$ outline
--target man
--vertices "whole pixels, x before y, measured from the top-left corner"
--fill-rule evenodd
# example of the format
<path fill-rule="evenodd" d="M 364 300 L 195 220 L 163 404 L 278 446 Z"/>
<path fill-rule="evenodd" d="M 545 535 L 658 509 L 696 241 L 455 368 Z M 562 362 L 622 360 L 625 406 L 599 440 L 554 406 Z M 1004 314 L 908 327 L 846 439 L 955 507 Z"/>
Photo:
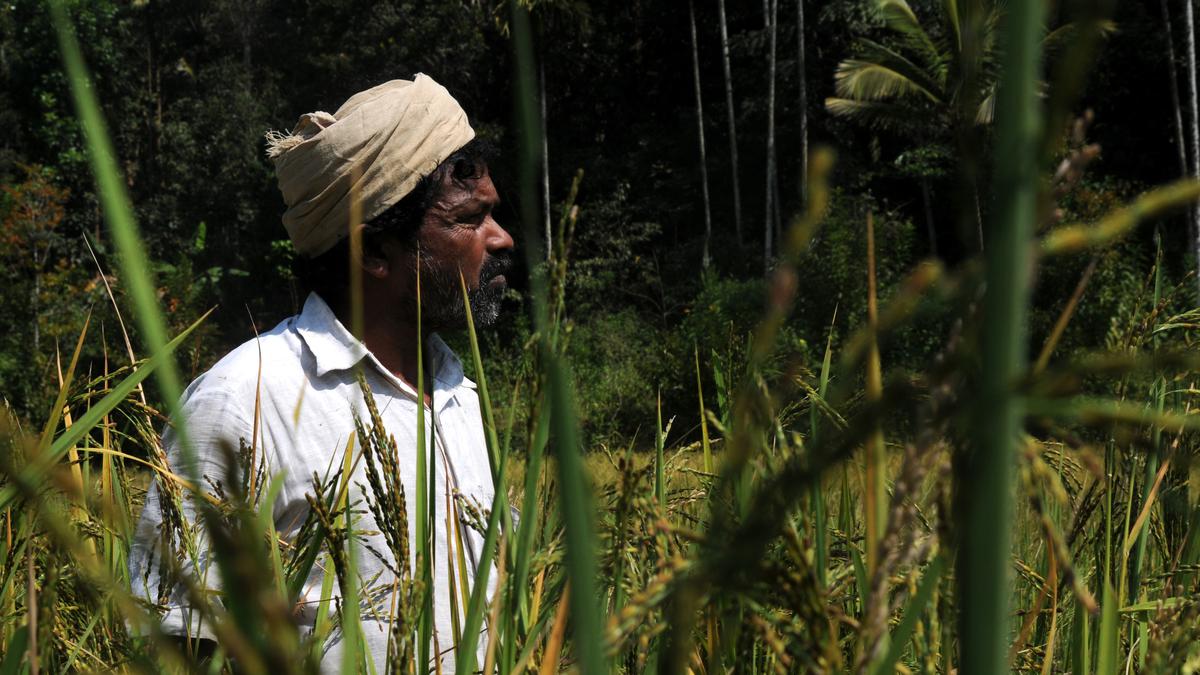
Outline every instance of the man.
<path fill-rule="evenodd" d="M 269 148 L 287 209 L 282 220 L 304 264 L 302 279 L 312 288 L 302 312 L 234 350 L 187 388 L 180 407 L 198 462 L 195 472 L 213 486 L 226 475 L 230 448 L 244 442 L 265 465 L 264 477 L 282 475 L 282 484 L 271 507 L 276 530 L 284 540 L 295 535 L 308 513 L 313 476 L 329 477 L 342 467 L 346 451 L 361 455 L 355 436 L 355 415 L 369 422 L 356 374 L 361 371 L 396 446 L 413 551 L 416 525 L 417 405 L 425 405 L 426 439 L 433 438 L 433 502 L 438 506 L 434 534 L 434 627 L 443 672 L 454 672 L 452 604 L 461 598 L 463 577 L 472 584 L 483 538 L 458 516 L 465 509 L 490 509 L 495 491 L 474 386 L 436 331 L 460 329 L 466 324 L 459 277 L 465 278 L 474 322 L 485 325 L 497 318 L 513 241 L 491 215 L 499 200 L 483 150 L 458 103 L 433 79 L 418 74 L 413 81 L 395 80 L 354 95 L 334 114 L 319 112 L 304 115 L 290 134 L 268 134 Z M 134 590 L 164 608 L 166 633 L 213 639 L 181 585 L 166 582 L 173 542 L 160 523 L 171 521 L 171 503 L 158 484 L 149 491 L 130 559 Z M 396 562 L 363 498 L 364 462 L 357 460 L 350 484 L 357 537 L 353 542 L 366 650 L 377 672 L 384 672 Z M 302 630 L 316 626 L 323 571 L 316 565 L 294 611 Z M 183 555 L 182 567 L 209 587 L 219 587 L 202 538 L 195 560 Z M 169 428 L 163 442 L 173 469 L 185 474 L 180 436 Z M 338 671 L 343 644 L 336 631 L 327 643 L 321 670 Z M 361 340 L 352 335 L 351 277 L 361 282 Z M 418 401 L 418 337 L 426 357 L 424 401 Z M 351 231 L 361 233 L 361 258 L 351 260 Z M 420 273 L 422 334 L 417 329 L 417 269 Z M 184 520 L 195 518 L 193 500 L 183 500 Z"/>

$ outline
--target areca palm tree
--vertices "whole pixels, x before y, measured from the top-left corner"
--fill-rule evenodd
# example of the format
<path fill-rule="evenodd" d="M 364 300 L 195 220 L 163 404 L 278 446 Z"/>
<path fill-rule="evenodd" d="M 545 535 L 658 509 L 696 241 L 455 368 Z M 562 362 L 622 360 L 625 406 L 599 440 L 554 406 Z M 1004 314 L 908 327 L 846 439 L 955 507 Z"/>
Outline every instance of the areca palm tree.
<path fill-rule="evenodd" d="M 889 33 L 886 42 L 861 38 L 856 44 L 855 55 L 840 62 L 835 73 L 835 97 L 826 98 L 826 108 L 832 115 L 849 118 L 874 129 L 895 133 L 914 141 L 914 148 L 959 148 L 960 172 L 968 174 L 965 187 L 972 195 L 976 227 L 981 222 L 972 161 L 982 147 L 982 136 L 993 121 L 1000 60 L 999 27 L 1004 18 L 1004 3 L 991 0 L 941 0 L 932 22 L 924 25 L 906 0 L 879 0 L 877 11 Z M 1077 28 L 1071 23 L 1043 35 L 1042 52 L 1050 57 L 1071 39 Z M 930 173 L 920 174 L 927 215 Z M 977 234 L 982 246 L 982 231 Z"/>
<path fill-rule="evenodd" d="M 940 137 L 967 122 L 987 124 L 992 120 L 996 79 L 996 28 L 1000 19 L 1000 10 L 991 2 L 944 0 L 933 30 L 927 30 L 905 0 L 880 0 L 877 10 L 894 40 L 891 45 L 863 38 L 856 43 L 856 55 L 840 62 L 835 74 L 836 97 L 826 99 L 826 109 L 833 114 L 856 119 L 872 127 L 901 131 L 924 131 Z"/>

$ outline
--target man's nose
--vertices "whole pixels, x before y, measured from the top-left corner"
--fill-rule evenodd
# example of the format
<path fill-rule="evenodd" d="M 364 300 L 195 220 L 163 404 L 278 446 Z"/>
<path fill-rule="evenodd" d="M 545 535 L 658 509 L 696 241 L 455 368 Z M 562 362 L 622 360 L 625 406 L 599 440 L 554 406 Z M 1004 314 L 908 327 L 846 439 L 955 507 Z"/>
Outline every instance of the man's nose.
<path fill-rule="evenodd" d="M 500 224 L 493 219 L 489 217 L 489 229 L 486 242 L 488 252 L 509 251 L 514 247 L 514 242 L 511 236 Z"/>

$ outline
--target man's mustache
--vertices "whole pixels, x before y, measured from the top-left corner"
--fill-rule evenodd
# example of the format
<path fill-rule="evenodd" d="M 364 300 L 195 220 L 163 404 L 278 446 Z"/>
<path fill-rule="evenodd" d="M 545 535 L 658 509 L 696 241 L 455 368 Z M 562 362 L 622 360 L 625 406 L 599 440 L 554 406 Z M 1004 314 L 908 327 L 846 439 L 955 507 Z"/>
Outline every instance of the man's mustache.
<path fill-rule="evenodd" d="M 512 266 L 512 258 L 507 252 L 497 255 L 488 254 L 483 263 L 480 275 L 480 283 L 485 284 L 497 276 L 508 273 Z"/>

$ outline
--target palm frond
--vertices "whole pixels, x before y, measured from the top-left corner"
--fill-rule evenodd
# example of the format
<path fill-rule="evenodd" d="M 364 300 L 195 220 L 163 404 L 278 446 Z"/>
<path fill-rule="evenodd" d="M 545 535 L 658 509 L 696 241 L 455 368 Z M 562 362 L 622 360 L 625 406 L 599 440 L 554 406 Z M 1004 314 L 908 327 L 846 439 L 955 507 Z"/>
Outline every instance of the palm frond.
<path fill-rule="evenodd" d="M 1116 32 L 1117 26 L 1115 22 L 1108 20 L 1101 21 L 1075 22 L 1069 23 L 1048 32 L 1042 41 L 1043 52 L 1048 57 L 1052 57 L 1064 48 L 1077 40 L 1083 31 L 1096 31 L 1100 38 L 1105 38 Z"/>
<path fill-rule="evenodd" d="M 883 44 L 863 38 L 856 43 L 857 51 L 856 56 L 858 60 L 872 62 L 896 72 L 910 80 L 933 100 L 940 101 L 945 99 L 945 79 L 951 57 L 946 53 L 934 62 L 925 67 L 915 63 L 903 54 Z"/>
<path fill-rule="evenodd" d="M 838 64 L 838 70 L 834 74 L 834 89 L 839 96 L 859 101 L 885 101 L 894 98 L 918 95 L 932 102 L 941 102 L 941 97 L 934 91 L 930 90 L 930 82 L 918 69 L 895 61 L 884 62 L 866 59 L 847 59 Z"/>
<path fill-rule="evenodd" d="M 994 85 L 984 90 L 984 95 L 979 105 L 975 120 L 976 125 L 990 125 L 994 120 L 996 97 L 996 88 Z"/>
<path fill-rule="evenodd" d="M 938 47 L 924 28 L 906 0 L 881 0 L 878 7 L 879 14 L 887 26 L 901 35 L 909 47 L 921 55 L 925 61 L 931 68 L 943 60 L 944 54 Z"/>
<path fill-rule="evenodd" d="M 953 45 L 955 54 L 961 52 L 962 48 L 962 40 L 959 9 L 957 0 L 943 0 L 943 14 L 945 25 L 945 33 L 953 38 Z"/>
<path fill-rule="evenodd" d="M 911 94 L 922 93 L 929 94 L 909 78 L 886 66 L 877 63 L 855 59 L 841 62 L 835 75 L 835 90 L 840 96 L 859 101 L 876 101 L 887 100 Z"/>
<path fill-rule="evenodd" d="M 826 110 L 835 117 L 843 117 L 872 128 L 900 133 L 914 133 L 926 127 L 930 114 L 930 110 L 903 103 L 855 100 L 845 98 L 831 97 L 825 100 Z"/>

